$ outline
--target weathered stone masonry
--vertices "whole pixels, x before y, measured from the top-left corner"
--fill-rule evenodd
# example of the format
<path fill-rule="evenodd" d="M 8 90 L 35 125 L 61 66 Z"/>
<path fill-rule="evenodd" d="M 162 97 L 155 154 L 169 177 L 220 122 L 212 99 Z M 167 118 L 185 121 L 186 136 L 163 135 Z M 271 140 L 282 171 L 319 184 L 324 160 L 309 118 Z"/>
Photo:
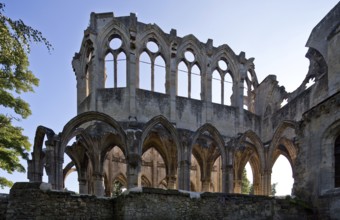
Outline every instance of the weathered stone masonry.
<path fill-rule="evenodd" d="M 89 213 L 98 208 L 102 208 L 103 219 L 113 215 L 117 218 L 144 218 L 162 215 L 162 204 L 155 210 L 150 205 L 157 201 L 174 201 L 169 208 L 188 211 L 206 216 L 201 210 L 211 210 L 217 216 L 230 216 L 229 211 L 245 217 L 255 215 L 257 219 L 276 217 L 275 211 L 270 214 L 258 213 L 265 203 L 282 215 L 286 203 L 272 198 L 235 196 L 223 194 L 224 206 L 216 202 L 221 194 L 203 194 L 199 203 L 173 190 L 187 190 L 199 192 L 241 193 L 242 170 L 249 161 L 253 171 L 254 195 L 270 195 L 272 167 L 280 154 L 287 158 L 293 171 L 294 183 L 292 194 L 314 209 L 314 215 L 320 218 L 339 219 L 340 203 L 340 69 L 340 2 L 313 29 L 307 43 L 308 51 L 306 55 L 310 62 L 309 70 L 300 86 L 292 93 L 286 92 L 284 87 L 279 85 L 275 75 L 269 75 L 262 82 L 258 83 L 254 67 L 254 58 L 247 58 L 243 51 L 237 56 L 227 44 L 213 47 L 213 41 L 201 42 L 192 35 L 178 37 L 175 29 L 166 34 L 157 25 L 140 23 L 134 14 L 124 17 L 116 17 L 111 13 L 91 14 L 90 25 L 84 32 L 84 36 L 79 52 L 75 54 L 72 63 L 77 81 L 77 97 L 78 115 L 71 119 L 59 134 L 44 126 L 37 127 L 32 156 L 28 163 L 28 178 L 32 184 L 41 183 L 44 169 L 53 190 L 41 193 L 38 189 L 31 189 L 44 200 L 51 196 L 51 206 L 60 206 L 59 197 L 73 205 L 61 208 L 73 210 L 79 218 L 83 218 L 78 205 L 87 204 Z M 117 182 L 125 188 L 146 187 L 148 193 L 133 193 L 115 200 L 98 199 L 101 207 L 96 207 L 96 198 L 87 195 L 110 197 Z M 25 197 L 31 191 L 20 184 L 13 188 L 8 198 L 1 198 L 0 205 L 7 206 L 7 219 L 15 215 L 15 197 L 18 193 Z M 76 197 L 62 192 L 68 173 L 77 171 L 80 196 Z M 32 210 L 39 210 L 40 202 L 32 198 Z M 64 164 L 65 153 L 71 158 L 72 162 Z M 168 191 L 152 191 L 149 187 L 168 189 Z M 312 79 L 315 83 L 310 88 L 305 87 Z M 35 216 L 33 212 L 28 211 L 27 216 Z M 231 204 L 227 203 L 227 198 L 233 198 Z M 150 85 L 145 87 L 144 81 L 148 81 Z M 285 99 L 288 104 L 280 106 Z"/>
<path fill-rule="evenodd" d="M 302 205 L 291 199 L 278 199 L 262 196 L 253 196 L 237 195 L 218 193 L 207 193 L 192 195 L 188 192 L 180 192 L 176 190 L 167 190 L 150 188 L 146 188 L 135 190 L 115 198 L 98 198 L 92 195 L 77 195 L 71 192 L 51 191 L 46 184 L 36 183 L 16 183 L 12 189 L 9 196 L 11 201 L 7 208 L 7 215 L 0 215 L 0 219 L 34 219 L 123 219 L 127 220 L 138 219 L 205 219 L 300 219 L 310 219 L 314 216 L 311 209 Z"/>

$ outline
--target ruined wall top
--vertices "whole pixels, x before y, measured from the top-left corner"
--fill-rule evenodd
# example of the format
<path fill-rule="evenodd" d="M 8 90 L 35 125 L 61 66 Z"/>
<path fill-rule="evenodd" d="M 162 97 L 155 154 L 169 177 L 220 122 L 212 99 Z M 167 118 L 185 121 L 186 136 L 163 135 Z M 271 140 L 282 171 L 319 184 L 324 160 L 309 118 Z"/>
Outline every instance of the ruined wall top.
<path fill-rule="evenodd" d="M 340 24 L 340 1 L 313 29 L 306 44 L 306 47 L 314 48 L 315 49 L 321 53 L 325 60 L 327 57 L 327 43 L 328 41 L 326 40 L 335 30 Z"/>

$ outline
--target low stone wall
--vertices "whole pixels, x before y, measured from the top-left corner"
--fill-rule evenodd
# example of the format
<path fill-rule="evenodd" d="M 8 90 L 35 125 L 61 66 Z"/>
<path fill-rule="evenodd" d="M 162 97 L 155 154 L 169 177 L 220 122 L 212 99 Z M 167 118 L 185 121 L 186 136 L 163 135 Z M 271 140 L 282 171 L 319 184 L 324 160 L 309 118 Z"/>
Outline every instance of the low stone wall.
<path fill-rule="evenodd" d="M 72 192 L 63 192 L 50 190 L 50 185 L 45 183 L 15 183 L 10 191 L 9 202 L 7 208 L 6 219 L 46 219 L 50 220 L 57 219 L 113 219 L 113 200 L 105 198 L 97 198 L 96 196 L 84 195 L 77 195 Z"/>
<path fill-rule="evenodd" d="M 211 193 L 201 193 L 186 192 L 174 190 L 166 190 L 150 188 L 144 188 L 139 191 L 131 191 L 127 194 L 119 197 L 114 200 L 114 219 L 200 219 L 204 220 L 211 219 L 234 219 L 232 220 L 242 219 L 313 219 L 313 213 L 309 210 L 299 204 L 292 202 L 293 200 L 284 198 L 280 199 L 272 197 L 243 195 L 237 194 Z"/>
<path fill-rule="evenodd" d="M 267 197 L 263 196 L 250 196 L 234 194 L 212 193 L 197 193 L 174 190 L 167 190 L 148 188 L 140 188 L 133 189 L 116 198 L 98 198 L 94 196 L 84 195 L 77 195 L 71 192 L 52 191 L 47 183 L 16 183 L 12 188 L 9 195 L 6 214 L 3 210 L 5 206 L 5 200 L 0 199 L 1 210 L 0 215 L 0 219 L 106 219 L 196 219 L 308 219 L 313 219 L 313 213 L 306 207 L 291 201 L 291 199 Z"/>

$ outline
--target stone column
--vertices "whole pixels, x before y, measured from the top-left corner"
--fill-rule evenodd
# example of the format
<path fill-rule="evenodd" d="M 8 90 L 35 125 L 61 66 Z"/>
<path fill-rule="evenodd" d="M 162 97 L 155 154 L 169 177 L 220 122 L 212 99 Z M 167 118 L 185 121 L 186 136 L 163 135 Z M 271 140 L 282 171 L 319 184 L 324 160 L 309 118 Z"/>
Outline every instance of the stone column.
<path fill-rule="evenodd" d="M 141 173 L 141 164 L 142 160 L 140 155 L 133 153 L 128 155 L 127 173 L 128 189 L 141 186 L 141 181 L 140 177 Z"/>
<path fill-rule="evenodd" d="M 52 187 L 52 189 L 55 189 L 56 187 L 56 182 L 55 176 L 56 178 L 55 156 L 55 151 L 54 146 L 48 145 L 47 141 L 46 143 L 45 141 L 46 149 L 46 172 L 48 176 L 48 183 L 50 183 Z"/>
<path fill-rule="evenodd" d="M 271 193 L 271 171 L 265 170 L 262 176 L 262 195 L 270 195 Z"/>
<path fill-rule="evenodd" d="M 87 181 L 85 178 L 78 178 L 79 188 L 79 194 L 88 194 L 88 190 Z"/>
<path fill-rule="evenodd" d="M 178 189 L 186 190 L 190 190 L 190 162 L 187 160 L 181 160 L 179 164 L 179 174 Z"/>
<path fill-rule="evenodd" d="M 235 193 L 241 193 L 242 192 L 241 189 L 242 184 L 242 180 L 237 180 L 239 179 L 235 180 L 234 194 Z"/>
<path fill-rule="evenodd" d="M 63 190 L 63 166 L 64 158 L 60 156 L 58 156 L 56 157 L 56 161 L 55 165 L 56 164 L 55 187 L 56 190 Z"/>
<path fill-rule="evenodd" d="M 227 149 L 226 154 L 227 154 L 226 163 L 227 164 L 225 169 L 226 170 L 221 172 L 225 172 L 226 184 L 224 184 L 225 189 L 226 190 L 222 192 L 231 193 L 235 192 L 234 191 L 234 177 L 233 162 L 233 158 L 234 152 L 228 146 L 224 147 Z"/>
<path fill-rule="evenodd" d="M 210 178 L 205 178 L 207 179 L 203 179 L 201 180 L 202 184 L 202 191 L 205 192 L 209 192 L 210 190 L 210 185 L 211 181 Z"/>
<path fill-rule="evenodd" d="M 207 48 L 208 48 L 206 60 L 207 64 L 205 70 L 206 68 L 206 73 L 201 75 L 205 77 L 204 80 L 205 81 L 201 84 L 204 86 L 204 95 L 202 98 L 206 104 L 206 122 L 211 122 L 212 120 L 213 115 L 212 102 L 212 72 L 211 65 L 212 45 L 213 42 L 210 38 L 207 43 Z"/>
<path fill-rule="evenodd" d="M 176 189 L 176 182 L 177 178 L 174 176 L 167 176 L 167 188 L 170 189 Z"/>
<path fill-rule="evenodd" d="M 244 101 L 244 93 L 243 95 L 244 89 L 244 85 L 245 81 L 244 80 L 247 73 L 246 74 L 246 70 L 243 64 L 240 64 L 239 74 L 241 78 L 240 79 L 238 86 L 239 86 L 238 89 L 237 103 L 239 110 L 239 118 L 238 116 L 239 124 L 239 130 L 240 132 L 244 132 L 244 111 L 243 107 Z"/>
<path fill-rule="evenodd" d="M 152 167 L 152 187 L 156 187 L 154 188 L 158 187 L 158 168 L 157 163 L 156 156 L 157 155 L 153 154 Z"/>
<path fill-rule="evenodd" d="M 93 176 L 94 193 L 94 195 L 99 196 L 104 196 L 104 186 L 103 175 L 99 173 L 94 173 Z"/>
<path fill-rule="evenodd" d="M 169 85 L 167 85 L 167 91 L 169 92 L 170 96 L 170 122 L 174 123 L 174 121 L 175 123 L 177 118 L 176 111 L 176 105 L 177 85 L 177 63 L 176 59 L 177 53 L 177 44 L 176 40 L 177 36 L 177 33 L 175 29 L 170 30 L 171 44 L 171 49 L 170 62 L 169 71 L 170 69 Z"/>
<path fill-rule="evenodd" d="M 262 193 L 260 187 L 260 185 L 258 183 L 254 183 L 253 186 L 253 194 L 256 195 L 261 195 Z"/>
<path fill-rule="evenodd" d="M 233 170 L 232 165 L 227 165 L 226 167 L 222 167 L 222 192 L 225 193 L 233 193 L 233 186 L 234 182 L 233 177 Z"/>
<path fill-rule="evenodd" d="M 135 78 L 138 76 L 139 67 L 139 65 L 137 62 L 137 58 L 138 54 L 136 54 L 136 40 L 137 30 L 136 26 L 137 22 L 137 18 L 135 14 L 131 13 L 130 16 L 130 53 L 127 54 L 127 62 L 128 60 L 127 69 L 127 87 L 129 104 L 129 116 L 134 117 L 136 117 L 136 88 L 139 81 Z"/>

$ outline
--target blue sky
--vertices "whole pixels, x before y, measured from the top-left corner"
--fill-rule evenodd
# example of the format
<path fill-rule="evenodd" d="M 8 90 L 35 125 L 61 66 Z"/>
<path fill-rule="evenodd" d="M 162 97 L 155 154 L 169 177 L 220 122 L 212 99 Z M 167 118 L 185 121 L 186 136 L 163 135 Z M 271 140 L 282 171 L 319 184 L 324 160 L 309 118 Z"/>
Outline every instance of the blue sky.
<path fill-rule="evenodd" d="M 39 124 L 53 129 L 56 133 L 60 132 L 65 124 L 76 115 L 76 80 L 71 64 L 74 53 L 79 51 L 83 33 L 89 23 L 90 12 L 114 12 L 114 16 L 127 16 L 132 12 L 137 14 L 138 21 L 145 23 L 155 23 L 168 34 L 172 28 L 177 29 L 177 35 L 181 37 L 193 33 L 202 43 L 211 38 L 215 47 L 227 43 L 237 55 L 242 51 L 246 52 L 246 58 L 255 57 L 255 70 L 260 83 L 268 74 L 276 74 L 280 84 L 285 86 L 288 91 L 292 91 L 298 87 L 306 75 L 308 67 L 308 60 L 304 57 L 307 50 L 305 44 L 312 29 L 336 4 L 338 0 L 293 0 L 279 1 L 271 0 L 256 1 L 252 0 L 246 1 L 212 0 L 208 1 L 198 0 L 174 1 L 122 0 L 102 0 L 98 1 L 82 0 L 60 0 L 56 1 L 30 0 L 6 0 L 5 14 L 14 19 L 21 19 L 27 24 L 41 31 L 52 44 L 54 48 L 50 55 L 42 45 L 34 45 L 30 57 L 30 68 L 40 80 L 40 86 L 35 89 L 35 93 L 26 94 L 22 96 L 30 103 L 33 114 L 26 120 L 20 121 L 18 125 L 24 127 L 24 134 L 28 136 L 33 143 L 35 130 Z M 27 181 L 26 174 L 16 174 L 9 177 L 0 169 L 0 176 L 4 175 L 14 181 Z M 8 192 L 8 189 L 0 189 L 0 192 Z M 0 106 L 0 111 L 4 110 Z"/>

